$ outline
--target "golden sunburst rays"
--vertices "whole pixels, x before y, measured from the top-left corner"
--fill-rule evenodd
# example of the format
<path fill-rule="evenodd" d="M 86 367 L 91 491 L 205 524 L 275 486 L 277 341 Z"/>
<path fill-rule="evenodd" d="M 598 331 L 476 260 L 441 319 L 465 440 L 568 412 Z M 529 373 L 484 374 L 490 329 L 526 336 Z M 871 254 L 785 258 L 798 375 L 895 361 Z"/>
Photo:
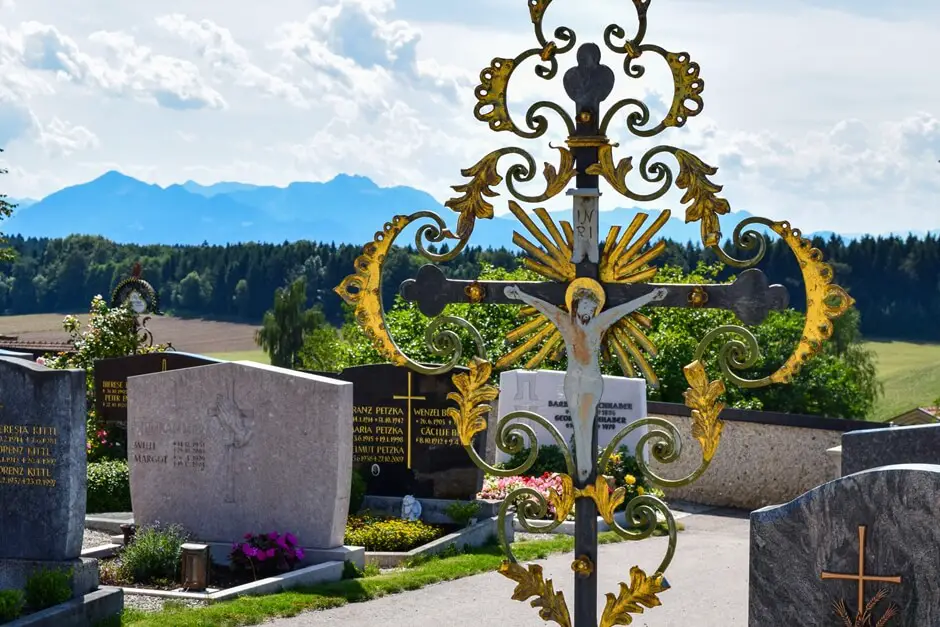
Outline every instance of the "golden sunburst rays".
<path fill-rule="evenodd" d="M 666 248 L 663 241 L 650 245 L 652 239 L 669 220 L 670 211 L 662 211 L 644 230 L 650 215 L 638 212 L 626 230 L 617 225 L 610 229 L 600 258 L 599 277 L 602 283 L 637 283 L 651 281 L 657 270 L 650 265 Z M 534 213 L 544 230 L 515 201 L 510 201 L 509 209 L 536 242 L 515 231 L 512 242 L 525 251 L 523 266 L 548 279 L 566 283 L 576 279 L 576 269 L 571 260 L 574 242 L 572 226 L 566 220 L 557 224 L 544 208 L 535 209 Z M 659 381 L 648 360 L 658 353 L 646 333 L 652 323 L 646 315 L 635 312 L 620 320 L 608 330 L 602 340 L 603 359 L 616 359 L 626 377 L 635 377 L 639 371 L 650 385 L 657 386 Z M 523 368 L 535 369 L 547 360 L 559 360 L 564 350 L 563 337 L 547 318 L 532 307 L 520 308 L 519 315 L 523 322 L 507 336 L 507 341 L 514 347 L 497 361 L 497 368 L 506 368 L 526 358 Z"/>

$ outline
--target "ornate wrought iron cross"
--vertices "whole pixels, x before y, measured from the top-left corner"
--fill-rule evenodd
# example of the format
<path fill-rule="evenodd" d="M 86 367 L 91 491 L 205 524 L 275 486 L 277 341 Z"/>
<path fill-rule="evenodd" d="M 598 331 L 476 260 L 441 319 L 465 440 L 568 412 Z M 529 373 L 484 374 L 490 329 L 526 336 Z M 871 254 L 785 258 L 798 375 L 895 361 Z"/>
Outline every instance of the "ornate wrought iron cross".
<path fill-rule="evenodd" d="M 672 53 L 645 41 L 650 0 L 632 0 L 640 22 L 632 39 L 618 23 L 606 27 L 602 41 L 611 53 L 622 56 L 626 76 L 639 79 L 646 70 L 636 62 L 645 54 L 662 57 L 673 75 L 675 88 L 671 107 L 660 123 L 652 125 L 648 105 L 631 97 L 601 109 L 615 88 L 615 73 L 601 61 L 601 47 L 590 42 L 579 46 L 571 28 L 556 27 L 553 40 L 546 37 L 542 24 L 551 0 L 527 0 L 538 46 L 511 58 L 496 58 L 482 72 L 474 115 L 493 129 L 527 139 L 541 138 L 550 128 L 545 111 L 559 117 L 567 129 L 566 147 L 558 147 L 560 164 L 544 164 L 545 192 L 533 196 L 522 193 L 516 185 L 535 179 L 536 162 L 527 151 L 513 146 L 495 150 L 461 173 L 471 180 L 454 188 L 460 195 L 444 204 L 459 214 L 455 230 L 430 211 L 394 217 L 356 259 L 356 271 L 337 288 L 379 351 L 393 363 L 424 373 L 443 374 L 462 361 L 462 341 L 448 323 L 472 334 L 477 350 L 467 373 L 454 376 L 456 406 L 449 411 L 466 451 L 480 468 L 496 476 L 520 475 L 534 464 L 539 444 L 528 420 L 542 425 L 566 455 L 567 473 L 562 476 L 563 488 L 546 496 L 527 488 L 513 491 L 500 507 L 500 527 L 511 507 L 516 507 L 520 525 L 532 532 L 552 532 L 574 511 L 576 529 L 574 623 L 564 597 L 537 565 L 519 565 L 504 535 L 500 537 L 507 557 L 500 572 L 518 583 L 512 598 L 532 601 L 543 619 L 567 627 L 607 627 L 630 624 L 632 615 L 660 604 L 659 594 L 669 588 L 664 575 L 675 551 L 677 526 L 665 502 L 647 493 L 626 501 L 625 489 L 610 490 L 603 473 L 611 456 L 631 432 L 647 427 L 634 452 L 638 463 L 654 485 L 668 489 L 695 481 L 708 468 L 721 438 L 724 383 L 709 380 L 702 359 L 716 339 L 728 340 L 715 355 L 725 376 L 740 386 L 755 387 L 787 382 L 832 333 L 831 321 L 852 305 L 852 299 L 832 282 L 832 271 L 815 248 L 787 223 L 751 217 L 736 228 L 733 240 L 736 247 L 753 253 L 749 259 L 735 259 L 722 250 L 719 216 L 730 211 L 729 203 L 718 195 L 722 188 L 708 179 L 718 171 L 687 151 L 668 145 L 653 147 L 640 159 L 640 178 L 657 189 L 641 195 L 626 184 L 634 165 L 630 156 L 614 163 L 613 144 L 606 135 L 618 113 L 630 107 L 625 128 L 636 137 L 652 137 L 671 127 L 680 127 L 701 111 L 704 83 L 688 53 Z M 652 386 L 658 382 L 648 359 L 657 349 L 643 331 L 651 325 L 639 307 L 710 307 L 730 310 L 745 324 L 759 324 L 770 310 L 786 308 L 789 299 L 783 286 L 772 286 L 757 266 L 767 246 L 762 233 L 747 227 L 758 224 L 782 237 L 799 261 L 806 286 L 808 311 L 803 335 L 791 358 L 771 375 L 754 381 L 734 373 L 752 367 L 760 357 L 755 335 L 742 326 L 719 327 L 703 337 L 693 362 L 686 367 L 686 404 L 692 409 L 693 437 L 701 446 L 701 465 L 687 477 L 667 480 L 648 465 L 644 451 L 661 464 L 678 460 L 682 441 L 674 424 L 660 418 L 645 418 L 623 428 L 597 458 L 596 407 L 604 389 L 598 361 L 615 358 L 628 377 L 640 372 Z M 494 188 L 505 180 L 496 167 L 508 155 L 523 159 L 505 170 L 510 210 L 535 242 L 516 231 L 512 241 L 525 251 L 524 265 L 548 280 L 544 282 L 455 281 L 431 264 L 401 286 L 401 294 L 434 319 L 426 333 L 429 344 L 446 364 L 431 367 L 408 358 L 393 340 L 385 323 L 381 292 L 382 266 L 389 250 L 406 227 L 422 220 L 414 241 L 422 255 L 434 263 L 456 258 L 469 242 L 477 219 L 492 219 Z M 511 454 L 529 447 L 529 456 L 519 468 L 499 469 L 487 464 L 474 449 L 473 440 L 488 427 L 486 417 L 499 391 L 488 383 L 493 371 L 479 332 L 463 319 L 441 315 L 449 303 L 520 304 L 523 321 L 507 338 L 517 345 L 494 364 L 501 369 L 523 359 L 528 369 L 564 352 L 569 356 L 564 389 L 575 427 L 573 451 L 551 420 L 524 410 L 500 417 L 495 427 L 497 448 Z M 652 241 L 671 215 L 664 210 L 644 229 L 649 216 L 639 211 L 627 228 L 613 227 L 601 243 L 599 228 L 600 178 L 621 195 L 638 202 L 658 200 L 675 185 L 685 191 L 686 222 L 701 222 L 702 242 L 725 263 L 743 271 L 734 283 L 723 285 L 651 284 L 664 243 Z M 597 515 L 629 541 L 650 537 L 662 516 L 669 528 L 669 545 L 663 560 L 650 576 L 637 565 L 617 595 L 609 593 L 598 624 L 597 587 Z M 574 107 L 540 100 L 529 107 L 521 128 L 508 111 L 506 89 L 512 76 L 526 60 L 535 60 L 534 74 L 548 82 L 558 77 L 559 58 L 577 48 L 576 62 L 563 76 L 563 86 Z M 572 198 L 572 220 L 558 223 L 540 206 L 529 213 L 518 203 L 537 204 L 566 191 Z M 613 513 L 625 503 L 627 528 L 618 524 Z M 453 243 L 448 253 L 431 252 L 426 244 Z M 677 177 L 660 157 L 671 156 L 680 166 Z M 552 505 L 555 519 L 540 522 Z"/>

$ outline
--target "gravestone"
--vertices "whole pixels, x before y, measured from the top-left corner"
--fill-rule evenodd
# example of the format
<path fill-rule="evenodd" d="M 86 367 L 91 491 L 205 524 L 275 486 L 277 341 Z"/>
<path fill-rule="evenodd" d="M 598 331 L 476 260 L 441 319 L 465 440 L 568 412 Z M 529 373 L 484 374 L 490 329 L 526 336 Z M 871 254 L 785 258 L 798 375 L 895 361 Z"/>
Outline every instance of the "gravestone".
<path fill-rule="evenodd" d="M 499 413 L 500 417 L 515 411 L 528 411 L 536 413 L 553 422 L 567 442 L 571 439 L 573 431 L 571 414 L 564 395 L 564 372 L 541 370 L 514 370 L 501 373 L 500 378 Z M 604 387 L 601 401 L 598 405 L 596 422 L 599 453 L 603 450 L 622 429 L 634 421 L 647 417 L 646 380 L 620 377 L 604 376 Z M 536 433 L 540 447 L 557 443 L 543 427 L 534 422 L 520 420 L 531 425 Z M 620 446 L 627 446 L 633 452 L 640 437 L 647 431 L 647 427 L 639 427 L 622 441 Z M 506 462 L 510 456 L 501 451 L 496 452 L 496 462 Z"/>
<path fill-rule="evenodd" d="M 213 543 L 231 543 L 247 533 L 292 532 L 304 547 L 331 549 L 342 546 L 349 501 L 352 459 L 352 386 L 344 382 L 252 362 L 223 362 L 202 367 L 130 377 L 128 381 L 128 448 L 131 494 L 136 524 L 142 525 L 178 523 L 191 532 L 197 540 Z"/>
<path fill-rule="evenodd" d="M 129 377 L 146 374 L 202 366 L 221 362 L 222 361 L 199 355 L 169 351 L 97 360 L 94 365 L 94 382 L 96 414 L 99 420 L 112 425 L 125 425 L 127 420 L 127 381 Z"/>
<path fill-rule="evenodd" d="M 940 625 L 940 501 L 940 466 L 911 464 L 874 468 L 822 485 L 787 504 L 757 510 L 751 514 L 749 624 L 753 627 L 788 627 L 794 625 L 845 625 L 836 612 L 837 604 L 854 620 L 859 606 L 866 607 L 882 589 L 886 595 L 873 610 L 871 625 L 877 624 L 894 605 L 898 616 L 885 624 L 903 626 Z"/>
<path fill-rule="evenodd" d="M 842 437 L 841 468 L 843 476 L 864 470 L 881 466 L 907 463 L 916 464 L 940 464 L 940 424 L 934 425 L 884 428 L 844 433 Z"/>
<path fill-rule="evenodd" d="M 327 375 L 353 383 L 354 414 L 354 466 L 366 481 L 368 495 L 394 497 L 410 495 L 428 499 L 473 499 L 482 487 L 482 473 L 473 463 L 461 444 L 453 421 L 447 414 L 447 408 L 457 407 L 455 402 L 447 399 L 448 394 L 457 391 L 452 382 L 452 376 L 468 370 L 456 367 L 445 376 L 427 376 L 388 363 L 350 368 L 339 374 Z M 480 433 L 476 440 L 476 450 L 482 457 L 485 453 L 486 433 Z"/>
<path fill-rule="evenodd" d="M 73 596 L 85 595 L 98 587 L 97 562 L 80 558 L 86 509 L 86 416 L 85 373 L 80 370 L 52 370 L 33 361 L 0 356 L 0 589 L 22 589 L 31 574 L 43 569 L 71 569 Z"/>
<path fill-rule="evenodd" d="M 4 349 L 0 349 L 0 357 L 8 357 L 24 359 L 30 360 L 34 360 L 34 359 L 31 353 L 10 350 Z"/>

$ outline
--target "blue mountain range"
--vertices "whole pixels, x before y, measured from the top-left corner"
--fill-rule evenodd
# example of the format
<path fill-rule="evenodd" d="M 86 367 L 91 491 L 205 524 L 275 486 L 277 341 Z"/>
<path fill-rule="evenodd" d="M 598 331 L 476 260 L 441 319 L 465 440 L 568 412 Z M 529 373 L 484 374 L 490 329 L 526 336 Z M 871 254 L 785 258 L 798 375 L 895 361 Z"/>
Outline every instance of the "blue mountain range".
<path fill-rule="evenodd" d="M 324 183 L 296 182 L 282 188 L 229 182 L 205 186 L 192 182 L 160 188 L 112 170 L 93 181 L 63 189 L 40 200 L 12 200 L 19 204 L 12 217 L 1 225 L 4 233 L 36 237 L 63 237 L 73 234 L 99 235 L 120 243 L 185 245 L 296 241 L 303 239 L 327 242 L 359 244 L 372 240 L 376 231 L 394 215 L 426 210 L 439 213 L 453 229 L 457 216 L 425 192 L 409 187 L 380 187 L 364 176 L 342 175 Z M 471 243 L 483 247 L 512 247 L 513 231 L 526 232 L 512 215 L 478 221 Z M 700 241 L 698 224 L 685 225 L 680 212 L 673 215 L 659 232 L 659 236 L 683 243 Z M 601 212 L 601 238 L 613 224 L 628 225 L 638 209 L 621 208 Z M 751 215 L 745 212 L 734 212 L 722 218 L 722 231 L 729 237 L 738 223 Z M 552 213 L 555 222 L 572 218 L 569 210 Z M 399 240 L 404 244 L 414 240 L 406 234 Z"/>

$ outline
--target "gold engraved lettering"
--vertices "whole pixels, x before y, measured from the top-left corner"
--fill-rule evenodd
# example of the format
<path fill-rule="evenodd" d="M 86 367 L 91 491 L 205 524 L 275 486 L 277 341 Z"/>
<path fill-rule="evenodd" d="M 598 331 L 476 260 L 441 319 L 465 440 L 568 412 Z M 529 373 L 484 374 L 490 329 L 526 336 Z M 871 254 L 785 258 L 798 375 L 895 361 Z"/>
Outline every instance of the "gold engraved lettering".
<path fill-rule="evenodd" d="M 58 444 L 58 432 L 56 427 L 41 425 L 19 425 L 1 424 L 0 429 L 0 486 L 55 487 L 54 469 L 57 464 L 54 447 Z"/>

